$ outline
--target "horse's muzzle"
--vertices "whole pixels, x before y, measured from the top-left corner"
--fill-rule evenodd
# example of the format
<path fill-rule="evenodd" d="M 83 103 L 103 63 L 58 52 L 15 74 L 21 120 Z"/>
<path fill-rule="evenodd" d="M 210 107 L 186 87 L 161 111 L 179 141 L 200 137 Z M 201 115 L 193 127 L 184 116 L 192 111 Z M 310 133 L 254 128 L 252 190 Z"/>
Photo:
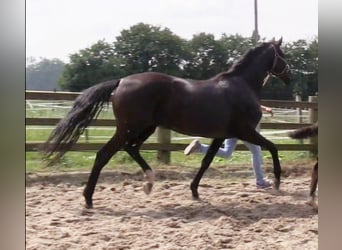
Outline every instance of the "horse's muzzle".
<path fill-rule="evenodd" d="M 289 67 L 287 67 L 285 71 L 280 74 L 277 75 L 277 77 L 278 77 L 287 85 L 289 85 L 293 77 L 291 71 Z"/>

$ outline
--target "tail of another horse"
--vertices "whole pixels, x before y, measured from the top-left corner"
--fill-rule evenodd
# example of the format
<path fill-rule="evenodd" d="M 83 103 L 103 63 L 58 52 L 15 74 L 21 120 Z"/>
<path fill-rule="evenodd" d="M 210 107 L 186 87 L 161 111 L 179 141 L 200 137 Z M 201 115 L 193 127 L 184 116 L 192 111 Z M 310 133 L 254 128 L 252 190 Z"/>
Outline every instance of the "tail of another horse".
<path fill-rule="evenodd" d="M 301 139 L 311 137 L 316 137 L 318 134 L 318 122 L 314 124 L 309 126 L 308 126 L 292 131 L 287 135 L 292 138 L 297 139 Z M 318 181 L 318 157 L 316 162 L 312 169 L 311 178 L 310 189 L 310 193 L 311 199 L 306 203 L 313 207 L 315 211 L 318 211 L 318 206 L 315 200 L 315 195 L 317 187 Z"/>
<path fill-rule="evenodd" d="M 52 161 L 59 158 L 65 154 L 79 138 L 83 132 L 89 125 L 91 121 L 96 119 L 105 104 L 109 102 L 112 91 L 118 86 L 119 80 L 114 80 L 97 84 L 85 90 L 81 95 L 77 97 L 71 109 L 64 119 L 59 121 L 55 128 L 51 133 L 45 144 L 43 150 L 44 158 L 49 161 Z"/>
<path fill-rule="evenodd" d="M 314 137 L 318 135 L 318 123 L 315 123 L 315 124 L 308 126 L 292 131 L 288 134 L 289 136 L 290 137 L 296 139 L 301 139 L 310 137 Z"/>

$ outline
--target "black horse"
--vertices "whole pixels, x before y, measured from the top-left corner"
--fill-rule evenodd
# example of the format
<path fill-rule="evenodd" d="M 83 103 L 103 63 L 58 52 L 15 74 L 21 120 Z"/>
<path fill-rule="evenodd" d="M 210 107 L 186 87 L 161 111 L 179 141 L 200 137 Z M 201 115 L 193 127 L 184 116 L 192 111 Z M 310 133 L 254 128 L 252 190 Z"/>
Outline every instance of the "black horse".
<path fill-rule="evenodd" d="M 309 195 L 310 193 L 310 199 L 307 203 L 313 207 L 315 211 L 318 211 L 318 206 L 316 202 L 316 193 L 318 182 L 318 157 L 317 160 L 312 169 L 311 175 L 310 190 Z M 288 134 L 290 138 L 301 139 L 311 137 L 317 137 L 318 135 L 318 122 L 316 123 L 308 126 L 292 131 Z"/>
<path fill-rule="evenodd" d="M 103 105 L 111 100 L 117 124 L 114 136 L 97 152 L 95 161 L 83 194 L 88 208 L 92 207 L 92 196 L 101 170 L 118 150 L 123 149 L 140 165 L 146 175 L 148 182 L 144 189 L 147 194 L 152 190 L 154 176 L 153 171 L 140 154 L 139 150 L 144 141 L 154 132 L 157 126 L 161 126 L 188 135 L 213 138 L 210 148 L 202 161 L 200 169 L 191 184 L 192 198 L 199 199 L 198 188 L 200 180 L 212 161 L 219 147 L 226 138 L 235 137 L 263 147 L 270 151 L 273 159 L 275 179 L 275 187 L 279 189 L 281 170 L 277 150 L 274 144 L 258 133 L 255 129 L 262 115 L 259 102 L 260 94 L 265 78 L 270 74 L 277 76 L 287 84 L 290 80 L 290 71 L 280 47 L 282 42 L 282 38 L 278 41 L 265 42 L 248 51 L 245 55 L 226 72 L 221 73 L 207 80 L 189 80 L 154 72 L 148 72 L 130 75 L 121 79 L 100 83 L 84 91 L 76 100 L 72 108 L 65 118 L 60 121 L 52 132 L 44 148 L 45 156 L 51 160 L 64 154 L 78 139 L 81 134 L 94 118 L 95 120 Z"/>

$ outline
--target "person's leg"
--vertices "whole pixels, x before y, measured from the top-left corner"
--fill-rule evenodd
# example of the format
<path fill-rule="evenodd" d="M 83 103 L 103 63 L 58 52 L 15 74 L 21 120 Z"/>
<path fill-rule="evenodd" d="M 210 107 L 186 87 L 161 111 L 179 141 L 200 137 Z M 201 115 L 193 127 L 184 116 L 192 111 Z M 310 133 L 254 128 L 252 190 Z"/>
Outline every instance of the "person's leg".
<path fill-rule="evenodd" d="M 219 148 L 219 149 L 216 155 L 217 156 L 224 158 L 229 158 L 231 156 L 235 149 L 237 144 L 238 139 L 236 138 L 229 138 L 224 141 L 224 147 Z"/>
<path fill-rule="evenodd" d="M 257 185 L 261 185 L 265 184 L 264 176 L 262 166 L 262 154 L 261 147 L 258 145 L 252 144 L 248 142 L 244 141 L 244 143 L 252 153 L 252 164 L 256 180 L 257 184 Z"/>
<path fill-rule="evenodd" d="M 224 141 L 224 148 L 220 147 L 216 155 L 217 156 L 223 158 L 229 158 L 232 154 L 236 147 L 237 141 L 239 139 L 235 138 L 229 138 Z M 205 144 L 200 144 L 198 151 L 200 153 L 204 154 L 208 151 L 209 145 Z"/>
<path fill-rule="evenodd" d="M 229 138 L 224 141 L 224 148 L 220 147 L 216 155 L 216 156 L 224 158 L 229 158 L 232 154 L 236 147 L 237 141 L 239 139 L 235 138 Z M 184 154 L 188 155 L 192 153 L 199 153 L 206 154 L 209 148 L 209 145 L 200 143 L 198 139 L 196 139 L 188 145 L 186 149 L 184 150 Z"/>
<path fill-rule="evenodd" d="M 193 153 L 199 153 L 201 146 L 200 140 L 196 139 L 194 140 L 184 149 L 184 153 L 185 155 L 189 155 Z"/>

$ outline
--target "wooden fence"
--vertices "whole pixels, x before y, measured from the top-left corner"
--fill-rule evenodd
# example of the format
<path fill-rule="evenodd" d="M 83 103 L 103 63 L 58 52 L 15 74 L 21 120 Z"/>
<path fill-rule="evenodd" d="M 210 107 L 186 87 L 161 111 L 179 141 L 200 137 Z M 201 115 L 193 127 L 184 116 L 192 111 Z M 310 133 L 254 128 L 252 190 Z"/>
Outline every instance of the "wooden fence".
<path fill-rule="evenodd" d="M 261 124 L 261 129 L 284 130 L 295 129 L 303 127 L 315 122 L 318 120 L 318 112 L 317 97 L 315 96 L 310 97 L 308 102 L 298 101 L 261 100 L 261 104 L 267 106 L 275 108 L 287 108 L 300 110 L 305 109 L 309 110 L 309 123 L 285 123 L 263 122 Z M 164 163 L 170 163 L 170 151 L 182 151 L 188 144 L 176 143 L 171 143 L 171 134 L 170 130 L 162 128 L 157 128 L 157 143 L 146 143 L 142 145 L 142 150 L 157 150 L 158 152 L 157 159 Z M 69 92 L 58 92 L 36 91 L 26 91 L 26 100 L 73 100 L 81 93 Z M 313 138 L 308 145 L 300 143 L 296 144 L 276 144 L 278 150 L 295 151 L 313 151 L 317 149 L 317 142 Z M 41 126 L 52 126 L 56 125 L 60 118 L 26 118 L 26 126 L 38 125 Z M 97 150 L 105 144 L 103 143 L 76 143 L 71 149 L 71 151 L 92 151 Z M 115 126 L 115 119 L 99 119 L 92 122 L 90 126 Z M 43 142 L 26 142 L 25 149 L 27 152 L 36 151 L 42 146 Z M 247 150 L 247 148 L 242 144 L 238 144 L 235 150 Z"/>

